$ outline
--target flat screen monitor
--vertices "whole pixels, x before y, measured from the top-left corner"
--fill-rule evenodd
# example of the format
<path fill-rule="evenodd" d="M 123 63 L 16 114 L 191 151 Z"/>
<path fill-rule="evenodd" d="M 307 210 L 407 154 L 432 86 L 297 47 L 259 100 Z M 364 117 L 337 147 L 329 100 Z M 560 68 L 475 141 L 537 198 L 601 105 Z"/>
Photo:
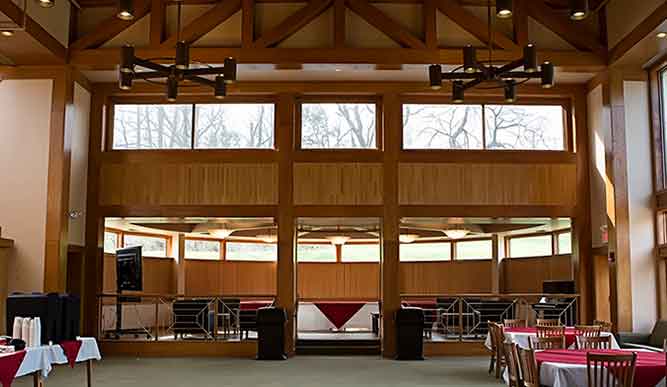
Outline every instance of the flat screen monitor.
<path fill-rule="evenodd" d="M 569 280 L 565 281 L 561 280 L 554 280 L 550 281 L 543 281 L 543 293 L 548 294 L 573 294 L 576 292 L 575 287 L 575 282 Z"/>
<path fill-rule="evenodd" d="M 137 246 L 135 247 L 124 248 L 116 251 L 117 287 L 118 291 L 143 291 L 142 276 L 142 246 Z"/>

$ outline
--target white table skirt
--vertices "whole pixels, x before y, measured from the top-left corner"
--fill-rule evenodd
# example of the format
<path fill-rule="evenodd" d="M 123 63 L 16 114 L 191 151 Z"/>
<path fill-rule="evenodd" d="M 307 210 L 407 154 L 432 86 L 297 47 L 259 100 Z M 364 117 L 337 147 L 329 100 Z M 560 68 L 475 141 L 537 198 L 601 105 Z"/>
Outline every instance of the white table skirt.
<path fill-rule="evenodd" d="M 519 345 L 519 347 L 524 348 L 530 348 L 530 337 L 534 337 L 537 335 L 534 333 L 530 333 L 520 332 L 522 333 L 505 332 L 505 340 Z M 611 336 L 611 349 L 620 349 L 620 347 L 612 333 L 606 332 L 602 332 L 601 336 L 605 337 L 607 336 Z M 488 349 L 492 348 L 490 335 L 488 333 L 484 344 Z M 569 347 L 574 349 L 574 343 Z"/>
<path fill-rule="evenodd" d="M 26 350 L 26 355 L 17 372 L 16 378 L 41 371 L 41 377 L 47 378 L 54 365 L 67 364 L 67 359 L 61 346 L 57 344 L 52 345 L 44 345 L 37 347 L 28 347 Z M 101 355 L 96 340 L 92 338 L 81 337 L 76 339 L 83 341 L 77 357 L 76 362 L 81 362 L 89 360 L 101 360 Z"/>

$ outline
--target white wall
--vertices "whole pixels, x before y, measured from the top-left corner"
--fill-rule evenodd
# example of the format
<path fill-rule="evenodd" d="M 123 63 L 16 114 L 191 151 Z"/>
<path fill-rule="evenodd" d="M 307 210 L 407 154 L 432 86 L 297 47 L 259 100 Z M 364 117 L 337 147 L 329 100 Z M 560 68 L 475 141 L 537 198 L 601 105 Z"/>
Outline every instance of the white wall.
<path fill-rule="evenodd" d="M 67 108 L 66 113 L 67 117 L 66 122 L 70 126 L 71 140 L 71 163 L 70 178 L 69 201 L 69 210 L 81 212 L 81 216 L 75 219 L 69 218 L 69 240 L 70 244 L 82 246 L 85 244 L 85 217 L 87 185 L 88 157 L 89 122 L 91 96 L 89 92 L 77 83 L 74 83 L 73 104 Z"/>
<path fill-rule="evenodd" d="M 51 116 L 52 88 L 52 80 L 5 80 L 0 82 L 0 172 L 0 225 L 4 236 L 15 241 L 14 254 L 9 263 L 9 291 L 39 291 L 43 290 L 46 210 L 50 120 Z"/>
<path fill-rule="evenodd" d="M 649 333 L 657 317 L 657 296 L 656 265 L 653 253 L 654 243 L 654 232 L 652 202 L 652 195 L 653 191 L 652 180 L 651 139 L 649 117 L 648 84 L 642 81 L 624 81 L 624 88 L 626 141 L 628 165 L 628 201 L 629 205 L 630 255 L 633 307 L 633 331 Z"/>
<path fill-rule="evenodd" d="M 590 175 L 591 219 L 591 229 L 592 243 L 593 247 L 599 247 L 605 244 L 602 238 L 602 227 L 607 225 L 607 198 L 606 191 L 610 180 L 607 176 L 605 154 L 605 143 L 610 137 L 611 128 L 609 127 L 608 110 L 604 108 L 603 95 L 603 89 L 600 84 L 587 95 L 587 114 L 589 133 Z"/>

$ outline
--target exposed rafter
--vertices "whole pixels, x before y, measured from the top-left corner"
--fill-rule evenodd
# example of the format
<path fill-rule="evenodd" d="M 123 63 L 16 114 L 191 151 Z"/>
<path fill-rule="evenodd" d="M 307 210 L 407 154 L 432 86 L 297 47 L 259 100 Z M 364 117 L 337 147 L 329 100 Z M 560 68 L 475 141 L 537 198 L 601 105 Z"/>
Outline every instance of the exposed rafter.
<path fill-rule="evenodd" d="M 151 46 L 156 47 L 162 44 L 165 38 L 166 30 L 166 2 L 163 0 L 152 0 L 151 8 L 150 23 L 150 42 Z"/>
<path fill-rule="evenodd" d="M 405 47 L 412 48 L 426 48 L 425 43 L 373 5 L 369 4 L 367 0 L 347 0 L 346 4 L 348 8 L 360 16 L 367 22 L 375 27 L 399 44 Z"/>
<path fill-rule="evenodd" d="M 513 29 L 514 41 L 517 45 L 521 47 L 525 47 L 530 41 L 528 35 L 528 17 L 527 13 L 526 2 L 532 0 L 514 0 L 513 4 L 514 6 L 512 23 L 513 21 Z"/>
<path fill-rule="evenodd" d="M 592 51 L 601 57 L 606 58 L 607 54 L 607 48 L 600 44 L 596 33 L 590 31 L 582 24 L 563 16 L 547 6 L 542 0 L 526 1 L 528 15 L 543 25 L 557 34 L 562 38 L 575 47 L 579 49 Z"/>
<path fill-rule="evenodd" d="M 279 43 L 288 38 L 320 15 L 332 4 L 333 0 L 311 0 L 306 6 L 295 12 L 273 28 L 263 33 L 255 42 L 255 47 L 269 47 L 274 46 Z"/>
<path fill-rule="evenodd" d="M 455 0 L 436 0 L 436 5 L 439 10 L 450 18 L 454 22 L 474 36 L 482 42 L 488 42 L 489 30 L 487 22 L 482 20 L 466 9 Z M 519 46 L 506 36 L 498 31 L 493 31 L 494 41 L 497 46 L 504 49 L 515 50 L 519 49 Z"/>
<path fill-rule="evenodd" d="M 25 19 L 25 32 L 38 42 L 49 50 L 55 57 L 64 62 L 67 56 L 67 49 L 38 23 L 28 15 Z M 24 14 L 22 9 L 13 2 L 9 0 L 0 1 L 0 11 L 15 24 L 20 25 L 24 22 Z"/>
<path fill-rule="evenodd" d="M 251 47 L 254 43 L 255 37 L 254 24 L 255 20 L 254 11 L 254 0 L 242 0 L 242 20 L 241 35 L 242 47 Z"/>
<path fill-rule="evenodd" d="M 108 18 L 98 25 L 94 31 L 79 38 L 69 46 L 70 50 L 76 50 L 94 48 L 99 47 L 119 34 L 134 24 L 149 13 L 151 6 L 151 0 L 136 0 L 134 3 L 134 13 L 135 17 L 131 20 L 119 20 L 115 15 Z"/>
<path fill-rule="evenodd" d="M 194 42 L 202 37 L 224 22 L 241 9 L 241 0 L 225 0 L 220 2 L 200 16 L 195 19 L 182 29 L 179 39 L 189 43 Z M 166 40 L 161 47 L 166 47 L 173 48 L 176 44 L 179 38 L 177 32 Z"/>

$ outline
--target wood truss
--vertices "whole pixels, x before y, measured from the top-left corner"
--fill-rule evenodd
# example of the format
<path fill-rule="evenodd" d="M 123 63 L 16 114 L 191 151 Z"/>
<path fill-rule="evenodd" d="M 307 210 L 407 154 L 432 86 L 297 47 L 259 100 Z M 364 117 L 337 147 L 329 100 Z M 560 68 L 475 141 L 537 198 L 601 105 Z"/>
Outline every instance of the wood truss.
<path fill-rule="evenodd" d="M 203 61 L 214 62 L 231 55 L 241 63 L 270 63 L 278 65 L 297 65 L 305 63 L 359 63 L 385 65 L 441 63 L 456 64 L 461 61 L 459 48 L 438 48 L 438 27 L 436 15 L 439 11 L 481 42 L 488 41 L 489 34 L 488 23 L 463 6 L 471 4 L 471 0 L 413 0 L 409 3 L 420 3 L 422 7 L 423 36 L 417 36 L 375 5 L 378 0 L 310 0 L 301 8 L 259 36 L 255 30 L 255 3 L 267 0 L 224 0 L 213 3 L 212 8 L 183 27 L 180 39 L 193 43 L 236 14 L 242 12 L 241 47 L 192 48 L 192 55 Z M 600 41 L 599 34 L 589 30 L 588 25 L 570 21 L 566 14 L 559 11 L 553 0 L 515 0 L 514 32 L 512 37 L 493 30 L 497 59 L 514 59 L 521 56 L 521 49 L 529 40 L 527 24 L 529 17 L 546 27 L 577 49 L 569 51 L 542 51 L 540 56 L 551 59 L 558 66 L 572 70 L 594 71 L 601 70 L 607 63 L 607 45 Z M 112 17 L 100 24 L 97 29 L 79 38 L 70 44 L 70 60 L 72 64 L 86 68 L 105 69 L 114 67 L 116 63 L 110 63 L 109 58 L 115 58 L 114 49 L 100 48 L 107 42 L 131 26 L 142 17 L 150 14 L 150 47 L 137 47 L 138 55 L 157 57 L 171 56 L 177 39 L 176 35 L 167 37 L 164 32 L 166 23 L 165 0 L 135 0 L 136 19 L 129 21 L 122 21 Z M 329 9 L 333 9 L 333 46 L 308 49 L 282 48 L 278 45 L 295 34 Z M 348 47 L 346 43 L 346 14 L 349 10 L 394 41 L 400 48 L 369 49 Z M 487 54 L 480 52 L 481 59 Z"/>

